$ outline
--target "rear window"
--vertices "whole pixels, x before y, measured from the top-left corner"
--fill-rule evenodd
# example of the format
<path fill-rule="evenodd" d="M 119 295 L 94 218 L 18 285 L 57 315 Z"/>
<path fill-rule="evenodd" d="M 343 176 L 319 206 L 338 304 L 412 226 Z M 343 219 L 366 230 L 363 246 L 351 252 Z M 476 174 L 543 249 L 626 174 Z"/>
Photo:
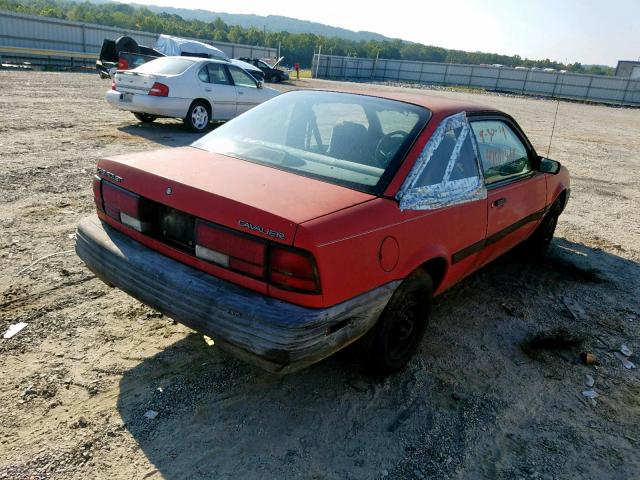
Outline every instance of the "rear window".
<path fill-rule="evenodd" d="M 164 58 L 159 58 L 146 63 L 133 70 L 137 72 L 151 74 L 176 75 L 183 73 L 188 68 L 196 62 L 190 59 L 163 57 Z"/>
<path fill-rule="evenodd" d="M 425 108 L 402 102 L 361 95 L 330 92 L 298 91 L 281 95 L 245 113 L 215 130 L 192 145 L 197 148 L 265 165 L 371 193 L 379 193 L 394 174 L 399 164 L 430 116 L 430 111 Z"/>

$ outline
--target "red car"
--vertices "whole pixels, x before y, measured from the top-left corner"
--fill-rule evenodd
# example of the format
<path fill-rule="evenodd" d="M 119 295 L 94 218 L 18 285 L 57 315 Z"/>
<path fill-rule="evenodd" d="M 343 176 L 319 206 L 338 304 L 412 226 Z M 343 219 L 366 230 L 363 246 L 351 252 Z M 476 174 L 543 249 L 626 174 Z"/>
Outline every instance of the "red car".
<path fill-rule="evenodd" d="M 97 276 L 170 317 L 212 337 L 219 346 L 270 371 L 289 372 L 317 362 L 363 336 L 362 345 L 371 365 L 386 374 L 402 368 L 418 347 L 430 316 L 431 298 L 520 243 L 532 254 L 542 254 L 550 243 L 558 217 L 569 199 L 569 174 L 559 163 L 539 156 L 513 118 L 493 109 L 421 95 L 384 91 L 364 95 L 344 92 L 294 91 L 270 100 L 209 133 L 190 146 L 100 159 L 93 185 L 98 214 L 85 219 L 78 226 L 76 252 Z"/>

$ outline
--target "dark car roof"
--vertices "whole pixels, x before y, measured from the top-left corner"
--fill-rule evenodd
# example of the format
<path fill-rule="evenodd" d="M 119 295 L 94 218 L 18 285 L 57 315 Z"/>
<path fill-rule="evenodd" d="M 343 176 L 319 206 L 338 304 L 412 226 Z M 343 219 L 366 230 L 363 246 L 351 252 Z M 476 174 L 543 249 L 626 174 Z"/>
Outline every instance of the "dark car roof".
<path fill-rule="evenodd" d="M 415 93 L 408 91 L 400 91 L 371 86 L 367 85 L 367 91 L 361 89 L 348 87 L 341 88 L 331 91 L 371 96 L 400 101 L 413 104 L 427 108 L 432 111 L 435 116 L 446 116 L 461 112 L 499 112 L 499 110 L 488 106 L 466 101 L 455 100 L 431 95 L 422 92 L 416 89 Z"/>

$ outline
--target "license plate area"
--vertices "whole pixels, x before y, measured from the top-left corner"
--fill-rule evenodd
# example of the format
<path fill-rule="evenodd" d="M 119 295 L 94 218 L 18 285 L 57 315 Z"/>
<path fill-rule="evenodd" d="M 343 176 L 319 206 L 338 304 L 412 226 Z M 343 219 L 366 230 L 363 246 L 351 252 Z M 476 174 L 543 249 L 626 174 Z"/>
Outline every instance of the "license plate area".
<path fill-rule="evenodd" d="M 160 240 L 166 243 L 174 246 L 182 250 L 195 251 L 195 217 L 167 206 L 161 205 L 157 205 L 157 231 Z"/>
<path fill-rule="evenodd" d="M 131 103 L 133 98 L 134 93 L 121 93 L 120 96 L 120 101 L 124 103 Z"/>

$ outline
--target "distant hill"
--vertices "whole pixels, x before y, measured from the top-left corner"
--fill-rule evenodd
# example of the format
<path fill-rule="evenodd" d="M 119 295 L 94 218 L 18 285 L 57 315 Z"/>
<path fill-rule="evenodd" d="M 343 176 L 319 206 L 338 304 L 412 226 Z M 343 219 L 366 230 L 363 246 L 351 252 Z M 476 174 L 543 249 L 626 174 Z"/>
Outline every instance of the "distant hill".
<path fill-rule="evenodd" d="M 321 36 L 342 38 L 346 40 L 361 41 L 367 41 L 372 40 L 381 41 L 393 39 L 373 32 L 361 31 L 355 31 L 327 25 L 321 23 L 274 15 L 263 16 L 251 14 L 233 14 L 221 12 L 216 12 L 200 9 L 190 9 L 130 3 L 135 6 L 143 6 L 155 13 L 163 13 L 176 14 L 187 20 L 194 19 L 210 23 L 219 17 L 228 25 L 235 25 L 245 28 L 253 27 L 271 32 L 310 33 Z M 104 3 L 99 1 L 93 3 Z"/>
<path fill-rule="evenodd" d="M 135 30 L 249 45 L 261 45 L 280 49 L 282 55 L 290 62 L 300 63 L 303 68 L 309 68 L 314 54 L 320 48 L 335 55 L 371 58 L 400 59 L 414 61 L 469 64 L 494 64 L 567 70 L 573 72 L 613 75 L 614 68 L 597 66 L 585 67 L 579 63 L 565 64 L 548 59 L 538 60 L 493 53 L 463 51 L 393 39 L 371 32 L 360 32 L 282 16 L 267 16 L 219 13 L 202 10 L 179 9 L 170 7 L 146 6 L 103 0 L 80 1 L 66 0 L 0 0 L 0 10 L 5 10 Z"/>

